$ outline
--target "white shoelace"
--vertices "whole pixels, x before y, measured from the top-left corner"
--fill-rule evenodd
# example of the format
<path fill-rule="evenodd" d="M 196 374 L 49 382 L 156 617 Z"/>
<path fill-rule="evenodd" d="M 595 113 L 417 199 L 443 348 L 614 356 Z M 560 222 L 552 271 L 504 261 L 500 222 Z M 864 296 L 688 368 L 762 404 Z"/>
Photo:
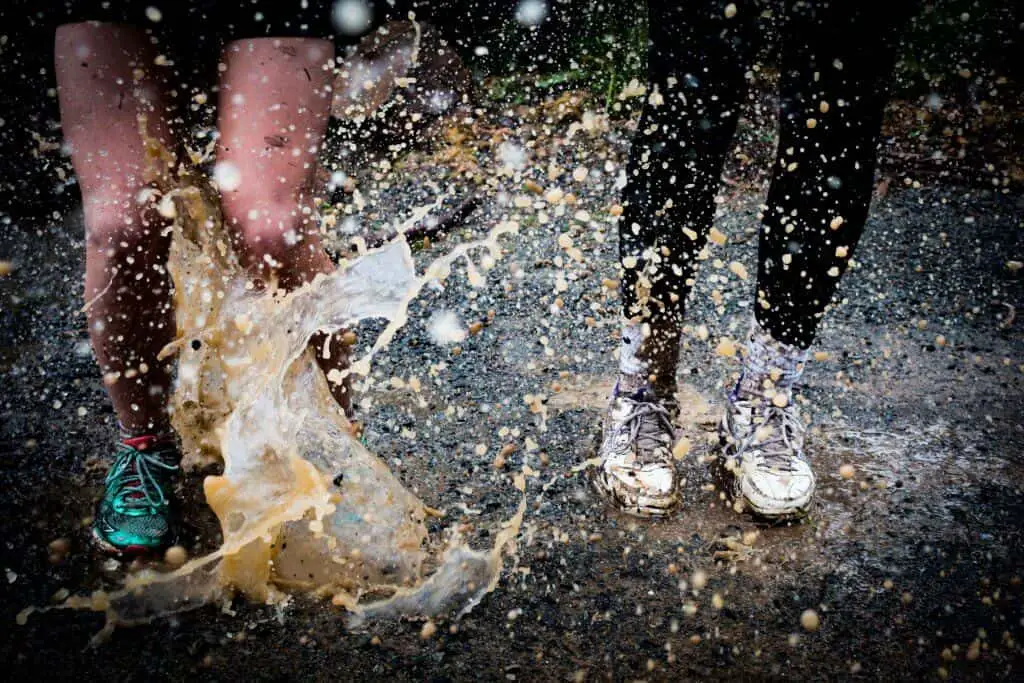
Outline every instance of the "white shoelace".
<path fill-rule="evenodd" d="M 793 456 L 802 453 L 802 444 L 805 431 L 805 426 L 794 405 L 788 404 L 781 408 L 775 405 L 764 394 L 754 394 L 748 399 L 735 400 L 732 409 L 762 418 L 751 420 L 748 433 L 737 439 L 736 456 L 742 461 L 743 454 L 754 449 L 762 456 L 755 464 L 759 469 L 775 471 L 793 471 L 792 460 Z M 770 433 L 762 440 L 758 440 L 759 432 L 766 427 L 770 428 Z"/>
<path fill-rule="evenodd" d="M 743 376 L 730 400 L 732 410 L 750 418 L 749 426 L 737 420 L 732 435 L 736 443 L 736 456 L 741 459 L 745 452 L 756 450 L 761 456 L 756 465 L 759 469 L 775 471 L 793 471 L 792 459 L 795 455 L 801 458 L 805 426 L 789 395 L 785 407 L 776 406 L 768 395 L 759 389 L 766 379 L 777 373 L 772 382 L 777 390 L 789 392 L 802 375 L 809 352 L 779 345 L 758 327 L 751 337 L 744 360 Z M 758 440 L 758 434 L 765 426 L 772 430 L 763 440 Z M 744 426 L 744 433 L 736 434 Z"/>
<path fill-rule="evenodd" d="M 666 407 L 655 401 L 637 401 L 627 398 L 620 399 L 629 403 L 629 410 L 622 420 L 621 430 L 628 430 L 630 444 L 635 444 L 637 461 L 643 465 L 650 455 L 659 447 L 670 447 L 673 429 L 670 413 Z"/>

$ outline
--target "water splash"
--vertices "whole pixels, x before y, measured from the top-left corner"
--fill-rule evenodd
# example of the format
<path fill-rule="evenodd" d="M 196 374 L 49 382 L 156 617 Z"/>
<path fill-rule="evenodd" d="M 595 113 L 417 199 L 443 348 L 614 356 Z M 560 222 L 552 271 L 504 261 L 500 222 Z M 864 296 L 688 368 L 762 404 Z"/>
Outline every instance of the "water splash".
<path fill-rule="evenodd" d="M 222 525 L 223 545 L 167 574 L 147 570 L 130 577 L 121 591 L 71 598 L 60 606 L 105 611 L 108 620 L 97 641 L 120 625 L 133 625 L 243 593 L 250 600 L 273 603 L 285 600 L 289 589 L 331 596 L 350 611 L 349 624 L 355 628 L 373 619 L 404 615 L 464 614 L 498 584 L 505 554 L 513 551 L 525 509 L 525 497 L 488 551 L 471 550 L 455 536 L 442 549 L 428 537 L 425 519 L 432 512 L 393 475 L 385 464 L 356 440 L 308 346 L 314 333 L 331 333 L 372 317 L 390 321 L 367 353 L 339 375 L 368 374 L 372 357 L 386 346 L 406 321 L 408 306 L 428 282 L 446 279 L 460 258 L 474 274 L 473 253 L 485 250 L 494 262 L 502 255 L 498 239 L 517 230 L 515 222 L 498 223 L 483 240 L 458 245 L 417 275 L 408 244 L 401 237 L 292 292 L 256 289 L 248 282 L 222 223 L 216 189 L 190 166 L 180 165 L 158 142 L 144 135 L 151 164 L 149 179 L 158 210 L 172 221 L 172 243 L 168 265 L 175 287 L 177 337 L 160 355 L 177 355 L 179 380 L 170 407 L 186 463 L 223 461 L 223 474 L 205 479 L 205 497 Z M 515 486 L 523 492 L 526 483 L 520 475 Z M 399 232 L 415 224 L 416 215 Z"/>

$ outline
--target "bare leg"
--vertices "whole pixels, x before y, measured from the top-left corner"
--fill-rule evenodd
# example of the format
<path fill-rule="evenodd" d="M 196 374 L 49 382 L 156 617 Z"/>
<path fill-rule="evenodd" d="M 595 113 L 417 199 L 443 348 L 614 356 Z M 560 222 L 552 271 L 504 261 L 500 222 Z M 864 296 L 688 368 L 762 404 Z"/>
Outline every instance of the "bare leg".
<path fill-rule="evenodd" d="M 165 267 L 168 243 L 161 233 L 165 223 L 138 203 L 145 161 L 137 116 L 146 114 L 149 132 L 173 149 L 172 137 L 164 118 L 166 105 L 153 52 L 144 34 L 133 28 L 114 24 L 79 23 L 60 26 L 56 32 L 55 61 L 62 125 L 82 194 L 87 238 L 86 282 L 85 289 L 89 335 L 118 418 L 127 432 L 149 434 L 167 431 L 166 396 L 169 384 L 168 366 L 155 360 L 158 352 L 174 335 L 168 276 Z"/>
<path fill-rule="evenodd" d="M 227 67 L 221 78 L 218 161 L 239 181 L 221 190 L 225 217 L 240 244 L 243 261 L 254 279 L 290 289 L 311 281 L 316 274 L 332 272 L 333 265 L 324 251 L 312 215 L 312 189 L 318 152 L 326 131 L 331 101 L 330 72 L 321 67 L 335 54 L 331 41 L 307 38 L 259 38 L 234 41 L 225 48 L 222 60 Z M 329 358 L 323 358 L 324 339 L 313 339 L 320 365 L 326 370 L 344 365 L 347 357 L 342 344 L 331 341 Z M 341 406 L 350 409 L 346 387 L 332 387 Z"/>

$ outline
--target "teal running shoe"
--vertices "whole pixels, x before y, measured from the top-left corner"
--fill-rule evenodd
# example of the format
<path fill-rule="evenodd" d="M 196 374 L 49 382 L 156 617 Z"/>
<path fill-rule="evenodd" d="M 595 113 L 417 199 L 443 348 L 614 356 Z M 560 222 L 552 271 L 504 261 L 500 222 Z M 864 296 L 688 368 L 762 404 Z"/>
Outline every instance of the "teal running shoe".
<path fill-rule="evenodd" d="M 104 551 L 111 554 L 137 556 L 159 551 L 170 545 L 173 540 L 173 506 L 172 491 L 174 476 L 178 470 L 180 457 L 172 440 L 161 440 L 152 435 L 123 439 L 118 448 L 115 460 L 107 475 L 105 493 L 99 503 L 92 531 L 96 543 Z"/>

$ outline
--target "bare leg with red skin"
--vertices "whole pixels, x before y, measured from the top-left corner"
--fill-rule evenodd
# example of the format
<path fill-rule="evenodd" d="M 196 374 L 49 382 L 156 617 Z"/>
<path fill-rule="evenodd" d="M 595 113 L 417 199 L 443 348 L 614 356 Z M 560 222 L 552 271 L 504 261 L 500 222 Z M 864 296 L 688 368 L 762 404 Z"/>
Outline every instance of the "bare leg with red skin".
<path fill-rule="evenodd" d="M 138 120 L 139 114 L 147 117 L 148 132 L 173 150 L 177 146 L 166 121 L 166 100 L 159 66 L 154 66 L 155 53 L 145 34 L 131 27 L 111 24 L 80 23 L 59 26 L 55 41 L 55 63 L 63 131 L 81 191 L 87 238 L 85 295 L 89 336 L 120 424 L 128 434 L 162 434 L 170 431 L 165 407 L 171 380 L 167 365 L 156 360 L 159 350 L 175 336 L 168 275 L 165 268 L 169 238 L 161 234 L 167 224 L 138 200 L 144 188 L 143 173 L 146 164 Z"/>
<path fill-rule="evenodd" d="M 167 364 L 156 360 L 159 352 L 175 333 L 167 269 L 168 237 L 162 233 L 167 224 L 140 196 L 146 188 L 143 176 L 147 164 L 138 119 L 145 115 L 148 133 L 173 150 L 177 145 L 169 125 L 162 70 L 147 36 L 134 28 L 114 24 L 80 23 L 59 26 L 55 39 L 55 65 L 62 122 L 82 196 L 87 242 L 85 293 L 89 336 L 123 433 L 96 512 L 93 535 L 101 549 L 116 554 L 142 554 L 158 550 L 173 541 L 171 490 L 179 462 L 166 411 L 171 378 Z"/>
<path fill-rule="evenodd" d="M 240 245 L 242 258 L 254 281 L 292 289 L 310 281 L 319 273 L 331 273 L 335 268 L 323 249 L 313 215 L 312 194 L 317 158 L 327 128 L 332 94 L 330 87 L 332 73 L 323 66 L 335 54 L 332 41 L 308 38 L 258 38 L 234 41 L 224 49 L 222 61 L 226 66 L 221 78 L 218 127 L 220 131 L 217 160 L 231 171 L 223 175 L 238 179 L 222 189 L 222 203 L 225 219 Z M 346 366 L 347 350 L 337 337 L 327 340 L 328 354 L 323 354 L 326 335 L 320 335 L 311 342 L 323 371 Z M 348 413 L 351 400 L 346 385 L 332 386 L 333 395 Z"/>
<path fill-rule="evenodd" d="M 55 59 L 63 126 L 82 193 L 87 235 L 86 295 L 90 338 L 125 435 L 107 479 L 106 491 L 97 510 L 94 534 L 103 549 L 124 555 L 158 551 L 172 540 L 171 487 L 177 460 L 166 411 L 170 372 L 155 357 L 174 334 L 169 278 L 165 267 L 168 248 L 164 222 L 139 199 L 146 162 L 137 119 L 146 116 L 148 132 L 173 150 L 179 147 L 167 122 L 165 85 L 147 36 L 134 28 L 111 24 L 84 23 L 61 26 L 56 34 Z M 316 154 L 325 131 L 330 100 L 324 64 L 334 51 L 328 41 L 301 39 L 260 39 L 232 43 L 225 56 L 221 159 L 244 170 L 243 182 L 224 196 L 225 215 L 239 239 L 243 257 L 254 278 L 292 289 L 333 268 L 312 228 L 308 210 Z M 346 358 L 343 345 L 332 338 L 330 360 L 321 358 L 321 365 L 343 368 Z"/>

